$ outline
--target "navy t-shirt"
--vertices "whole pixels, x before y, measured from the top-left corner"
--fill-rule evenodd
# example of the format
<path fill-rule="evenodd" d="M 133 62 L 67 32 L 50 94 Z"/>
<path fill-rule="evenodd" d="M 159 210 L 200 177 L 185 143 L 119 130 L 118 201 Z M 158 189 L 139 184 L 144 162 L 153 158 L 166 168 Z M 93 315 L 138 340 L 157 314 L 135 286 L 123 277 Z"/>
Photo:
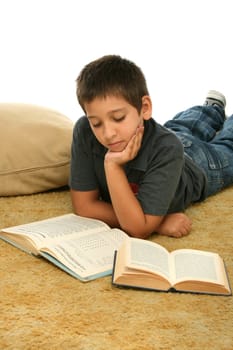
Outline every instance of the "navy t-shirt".
<path fill-rule="evenodd" d="M 146 214 L 163 216 L 169 213 L 181 212 L 191 203 L 202 200 L 206 197 L 206 177 L 204 173 L 189 157 L 184 154 L 183 146 L 181 142 L 174 133 L 159 124 L 154 119 L 150 119 L 144 122 L 145 128 L 141 147 L 136 158 L 129 162 L 125 166 L 125 172 L 131 187 L 141 205 L 144 213 Z M 101 197 L 103 201 L 111 202 L 106 180 L 104 168 L 104 157 L 107 149 L 98 142 L 91 129 L 87 118 L 84 116 L 77 121 L 74 127 L 71 157 L 70 188 L 80 191 L 86 191 L 98 189 Z"/>

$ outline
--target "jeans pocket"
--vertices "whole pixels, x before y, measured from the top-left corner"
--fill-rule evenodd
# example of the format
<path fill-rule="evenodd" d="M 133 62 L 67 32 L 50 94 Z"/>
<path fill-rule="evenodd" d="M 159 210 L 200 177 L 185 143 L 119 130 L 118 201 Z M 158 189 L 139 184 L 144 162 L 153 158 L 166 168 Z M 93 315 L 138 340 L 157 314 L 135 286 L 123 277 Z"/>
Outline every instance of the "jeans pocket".
<path fill-rule="evenodd" d="M 179 135 L 180 140 L 182 143 L 185 149 L 191 147 L 193 143 L 191 139 L 187 136 L 181 135 Z"/>
<path fill-rule="evenodd" d="M 229 166 L 229 160 L 227 156 L 224 152 L 218 151 L 217 147 L 211 144 L 194 139 L 192 140 L 189 135 L 180 135 L 179 137 L 184 147 L 184 152 L 198 165 L 203 169 L 207 168 L 211 170 L 219 170 Z"/>
<path fill-rule="evenodd" d="M 206 146 L 205 144 L 205 149 L 204 151 L 206 155 L 208 162 L 209 168 L 212 170 L 219 170 L 229 166 L 229 160 L 227 156 L 226 156 L 224 152 L 218 152 L 214 146 L 212 145 L 207 144 Z"/>

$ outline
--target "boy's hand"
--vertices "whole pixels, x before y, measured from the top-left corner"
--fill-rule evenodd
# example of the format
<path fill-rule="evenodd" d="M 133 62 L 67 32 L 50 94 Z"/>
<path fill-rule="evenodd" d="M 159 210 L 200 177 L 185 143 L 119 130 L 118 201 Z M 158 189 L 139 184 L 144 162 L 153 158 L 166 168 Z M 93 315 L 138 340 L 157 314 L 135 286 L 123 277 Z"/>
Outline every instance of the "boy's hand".
<path fill-rule="evenodd" d="M 119 165 L 122 165 L 133 159 L 137 156 L 139 149 L 140 149 L 144 131 L 144 128 L 145 127 L 141 126 L 137 128 L 136 132 L 131 139 L 123 151 L 119 152 L 116 152 L 108 151 L 105 156 L 105 162 L 112 162 Z"/>

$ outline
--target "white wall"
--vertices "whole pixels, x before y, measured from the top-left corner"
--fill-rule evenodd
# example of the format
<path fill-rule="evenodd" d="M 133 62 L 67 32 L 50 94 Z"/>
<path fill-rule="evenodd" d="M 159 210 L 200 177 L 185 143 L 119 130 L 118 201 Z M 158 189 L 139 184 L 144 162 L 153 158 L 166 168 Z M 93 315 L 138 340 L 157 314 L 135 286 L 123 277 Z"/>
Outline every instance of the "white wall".
<path fill-rule="evenodd" d="M 154 117 L 161 123 L 170 118 L 176 113 L 194 104 L 201 104 L 208 89 L 218 89 L 225 94 L 228 102 L 227 114 L 233 113 L 233 96 L 232 85 L 233 77 L 232 20 L 231 0 L 116 0 L 0 0 L 0 102 L 22 102 L 39 104 L 59 110 L 75 121 L 83 114 L 76 101 L 75 92 L 75 80 L 79 72 L 86 63 L 104 54 L 119 54 L 136 62 L 145 73 L 154 105 Z"/>

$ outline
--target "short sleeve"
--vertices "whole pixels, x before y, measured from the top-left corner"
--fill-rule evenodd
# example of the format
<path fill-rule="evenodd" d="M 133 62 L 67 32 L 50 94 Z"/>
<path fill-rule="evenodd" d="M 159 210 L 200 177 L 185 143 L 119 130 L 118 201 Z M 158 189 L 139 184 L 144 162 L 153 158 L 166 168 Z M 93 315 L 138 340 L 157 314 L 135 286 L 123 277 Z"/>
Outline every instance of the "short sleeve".
<path fill-rule="evenodd" d="M 71 158 L 70 175 L 69 184 L 71 189 L 82 191 L 86 191 L 93 190 L 97 188 L 97 182 L 95 174 L 94 167 L 92 148 L 92 141 L 93 137 L 86 117 L 81 117 L 76 123 L 74 127 L 73 134 L 71 149 Z"/>

